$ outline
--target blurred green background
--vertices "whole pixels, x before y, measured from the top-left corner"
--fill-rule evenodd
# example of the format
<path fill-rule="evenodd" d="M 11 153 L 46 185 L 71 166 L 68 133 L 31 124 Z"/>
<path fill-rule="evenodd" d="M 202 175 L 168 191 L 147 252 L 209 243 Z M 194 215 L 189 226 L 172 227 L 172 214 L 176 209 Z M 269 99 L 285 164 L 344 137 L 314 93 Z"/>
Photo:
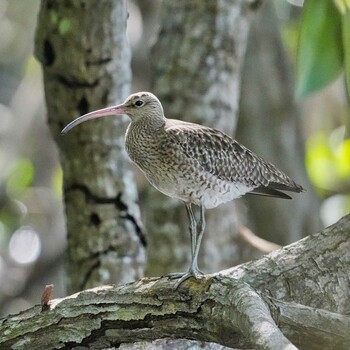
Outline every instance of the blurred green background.
<path fill-rule="evenodd" d="M 65 246 L 65 228 L 62 202 L 61 183 L 62 175 L 58 160 L 58 155 L 48 129 L 46 121 L 41 68 L 33 56 L 33 48 L 36 20 L 39 7 L 39 0 L 0 0 L 0 182 L 0 315 L 16 312 L 39 302 L 44 284 L 55 283 L 55 297 L 64 295 L 63 257 Z M 325 226 L 333 223 L 350 210 L 350 155 L 349 108 L 344 79 L 344 74 L 335 74 L 333 81 L 322 89 L 309 94 L 298 102 L 301 112 L 306 150 L 305 166 L 311 181 L 322 201 L 321 211 L 320 215 Z M 290 56 L 290 61 L 295 64 L 302 8 L 293 6 L 286 1 L 276 1 L 276 7 L 281 25 L 281 30 L 285 46 Z M 144 51 L 140 50 L 140 40 L 143 22 L 137 1 L 130 1 L 130 19 L 132 31 L 128 32 L 136 61 Z M 137 90 L 137 80 L 135 79 L 133 91 Z"/>

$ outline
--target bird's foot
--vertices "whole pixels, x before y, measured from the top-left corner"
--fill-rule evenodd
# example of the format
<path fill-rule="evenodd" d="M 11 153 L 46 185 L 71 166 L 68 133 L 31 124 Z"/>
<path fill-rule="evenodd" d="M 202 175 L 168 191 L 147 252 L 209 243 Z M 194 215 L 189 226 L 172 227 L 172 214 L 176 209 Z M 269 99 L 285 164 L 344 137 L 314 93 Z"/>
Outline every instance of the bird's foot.
<path fill-rule="evenodd" d="M 183 282 L 192 277 L 193 277 L 196 279 L 202 278 L 201 277 L 205 274 L 197 268 L 191 268 L 186 272 L 176 272 L 168 274 L 167 277 L 171 279 L 180 279 L 176 282 L 175 287 L 176 290 Z"/>

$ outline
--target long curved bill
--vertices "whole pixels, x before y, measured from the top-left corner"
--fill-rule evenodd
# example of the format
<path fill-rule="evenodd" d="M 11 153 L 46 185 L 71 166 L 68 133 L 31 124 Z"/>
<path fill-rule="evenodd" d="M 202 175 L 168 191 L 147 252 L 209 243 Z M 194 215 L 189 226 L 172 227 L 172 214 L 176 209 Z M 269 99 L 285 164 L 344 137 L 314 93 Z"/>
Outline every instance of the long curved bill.
<path fill-rule="evenodd" d="M 126 114 L 126 110 L 124 105 L 122 104 L 120 105 L 114 106 L 101 109 L 91 112 L 79 117 L 68 124 L 61 132 L 61 134 L 65 134 L 69 131 L 74 127 L 86 121 L 102 117 L 113 115 L 117 115 Z"/>

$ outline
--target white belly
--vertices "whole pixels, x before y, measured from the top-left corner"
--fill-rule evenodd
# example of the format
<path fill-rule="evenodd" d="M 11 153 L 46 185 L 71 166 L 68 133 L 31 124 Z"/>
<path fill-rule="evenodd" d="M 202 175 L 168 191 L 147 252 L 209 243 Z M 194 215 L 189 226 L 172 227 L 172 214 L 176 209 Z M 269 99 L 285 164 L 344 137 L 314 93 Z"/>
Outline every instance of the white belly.
<path fill-rule="evenodd" d="M 178 176 L 174 173 L 166 177 L 162 176 L 158 178 L 152 174 L 152 177 L 148 177 L 146 173 L 144 173 L 153 186 L 165 195 L 198 205 L 202 205 L 208 209 L 216 207 L 221 204 L 228 202 L 240 197 L 248 192 L 252 191 L 254 187 L 249 187 L 241 183 L 234 183 L 221 180 L 211 174 L 195 174 L 198 176 Z"/>
<path fill-rule="evenodd" d="M 221 189 L 208 189 L 202 193 L 201 204 L 206 208 L 210 209 L 218 206 L 219 205 L 233 200 L 239 198 L 245 194 L 253 190 L 253 188 L 239 183 L 234 184 L 221 181 L 224 183 L 221 185 L 215 185 Z"/>

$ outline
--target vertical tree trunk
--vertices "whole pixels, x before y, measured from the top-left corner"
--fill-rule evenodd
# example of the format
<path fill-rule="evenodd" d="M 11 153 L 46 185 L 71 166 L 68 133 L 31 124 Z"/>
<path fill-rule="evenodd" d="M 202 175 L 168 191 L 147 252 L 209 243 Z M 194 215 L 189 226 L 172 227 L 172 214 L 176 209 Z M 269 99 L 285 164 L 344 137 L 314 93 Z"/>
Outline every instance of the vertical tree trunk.
<path fill-rule="evenodd" d="M 145 239 L 139 218 L 139 209 L 136 203 L 137 193 L 129 162 L 124 150 L 123 137 L 128 120 L 124 118 L 111 118 L 96 121 L 80 126 L 64 137 L 60 137 L 60 130 L 70 121 L 80 115 L 109 104 L 121 101 L 129 93 L 131 76 L 130 67 L 130 52 L 125 35 L 127 15 L 126 1 L 85 1 L 81 0 L 61 1 L 42 1 L 39 17 L 36 38 L 36 55 L 43 65 L 45 89 L 49 126 L 58 146 L 64 177 L 63 185 L 68 234 L 67 261 L 68 293 L 98 285 L 130 281 L 143 276 Z"/>
<path fill-rule="evenodd" d="M 239 95 L 241 62 L 244 54 L 249 27 L 251 8 L 246 0 L 233 2 L 228 0 L 204 1 L 167 1 L 163 2 L 161 18 L 161 28 L 157 42 L 152 51 L 153 79 L 153 90 L 162 102 L 167 117 L 195 122 L 220 129 L 229 134 L 233 134 L 236 126 Z M 188 224 L 183 203 L 169 198 L 150 188 L 147 201 L 147 223 L 150 234 L 150 243 L 148 273 L 154 275 L 162 274 L 179 269 L 183 270 L 189 265 L 190 251 Z M 207 228 L 202 247 L 199 266 L 206 272 L 210 272 L 233 265 L 241 260 L 241 254 L 234 242 L 237 238 L 235 231 L 235 211 L 232 203 L 207 212 Z"/>
<path fill-rule="evenodd" d="M 280 244 L 286 244 L 300 239 L 302 234 L 314 232 L 320 228 L 320 220 L 317 214 L 319 204 L 314 194 L 305 172 L 303 144 L 298 113 L 294 99 L 294 88 L 290 65 L 282 44 L 273 4 L 266 2 L 261 8 L 254 20 L 248 42 L 247 51 L 242 74 L 242 83 L 241 106 L 237 134 L 238 140 L 270 161 L 275 164 L 307 189 L 307 193 L 295 195 L 292 201 L 285 201 L 268 198 L 249 196 L 244 197 L 248 207 L 247 225 L 253 229 L 256 234 Z"/>

